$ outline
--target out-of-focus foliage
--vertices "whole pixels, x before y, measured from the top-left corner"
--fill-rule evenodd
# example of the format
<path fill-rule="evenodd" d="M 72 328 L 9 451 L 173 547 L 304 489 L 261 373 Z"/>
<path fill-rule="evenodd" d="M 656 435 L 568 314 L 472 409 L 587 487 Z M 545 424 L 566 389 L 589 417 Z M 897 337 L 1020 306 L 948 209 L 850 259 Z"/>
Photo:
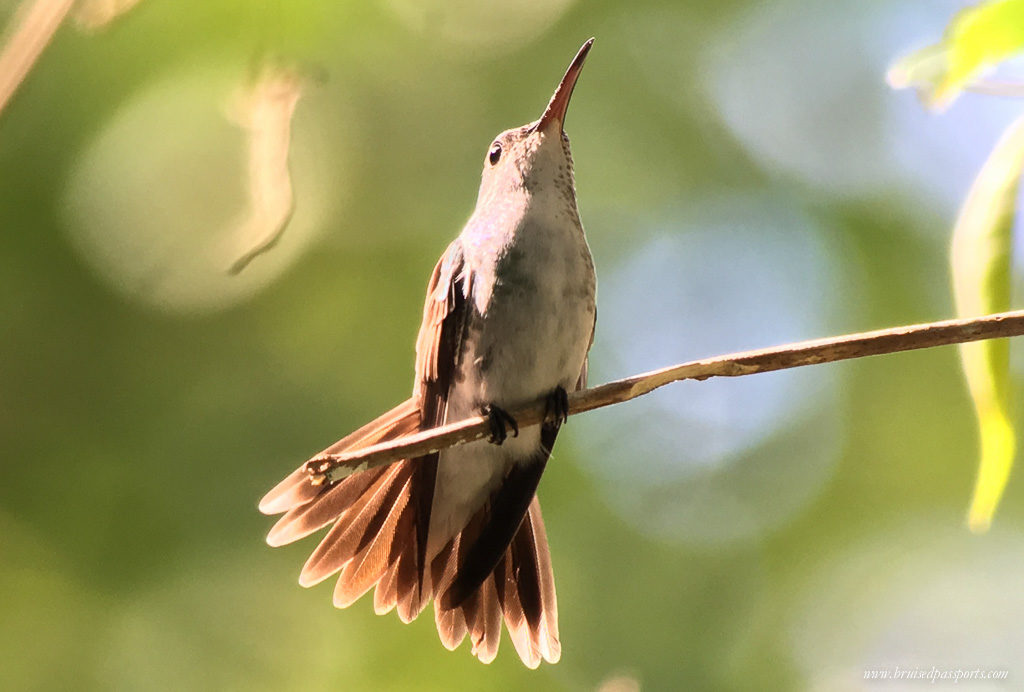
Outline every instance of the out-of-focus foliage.
<path fill-rule="evenodd" d="M 75 19 L 82 28 L 88 30 L 97 30 L 103 28 L 136 5 L 140 0 L 79 0 L 75 4 Z"/>
<path fill-rule="evenodd" d="M 471 211 L 486 150 L 496 132 L 536 119 L 581 40 L 597 36 L 568 115 L 581 209 L 599 272 L 599 319 L 591 366 L 593 383 L 671 362 L 786 341 L 946 317 L 953 313 L 945 257 L 957 203 L 1019 106 L 966 94 L 937 119 L 881 81 L 890 57 L 941 27 L 960 2 L 852 3 L 847 0 L 723 1 L 513 0 L 489 3 L 143 0 L 96 32 L 63 25 L 0 116 L 0 635 L 1 689 L 572 689 L 859 688 L 866 668 L 1018 666 L 1023 636 L 1024 494 L 1012 477 L 992 532 L 975 537 L 960 526 L 976 432 L 953 348 L 718 382 L 688 383 L 569 421 L 540 487 L 558 591 L 564 657 L 559 664 L 527 672 L 506 641 L 490 667 L 439 645 L 430 612 L 411 625 L 373 614 L 369 600 L 337 612 L 327 586 L 304 591 L 295 582 L 311 541 L 272 551 L 262 541 L 272 522 L 256 512 L 256 500 L 299 461 L 408 396 L 424 287 L 434 262 Z M 232 278 L 225 270 L 250 244 L 235 235 L 252 210 L 251 139 L 236 117 L 237 95 L 266 64 L 283 65 L 303 76 L 287 149 L 295 212 L 276 245 Z M 0 17 L 8 25 L 16 3 L 5 2 Z"/>
<path fill-rule="evenodd" d="M 953 233 L 952 252 L 953 288 L 958 316 L 971 317 L 1007 310 L 1011 304 L 1013 240 L 1020 178 L 1024 164 L 1024 121 L 1018 120 L 1004 135 L 975 180 L 962 207 Z M 889 71 L 889 83 L 895 87 L 917 86 L 932 108 L 945 107 L 982 72 L 1024 49 L 1024 3 L 1019 0 L 994 0 L 959 12 L 947 27 L 944 42 L 915 52 L 899 60 Z M 1017 442 L 1011 412 L 1010 344 L 1005 339 L 961 345 L 961 359 L 979 423 L 980 449 L 979 471 L 967 521 L 974 531 L 987 531 L 1013 466 Z"/>
<path fill-rule="evenodd" d="M 1013 229 L 1021 174 L 1024 166 L 1024 119 L 1016 122 L 1002 138 L 976 179 L 965 201 L 954 229 L 951 253 L 954 294 L 958 316 L 969 317 L 1004 311 L 1010 309 Z M 981 451 L 977 481 L 968 520 L 973 530 L 987 530 L 1006 483 L 1013 463 L 1016 444 L 1010 408 L 1009 340 L 1001 339 L 960 345 L 963 366 L 979 420 Z"/>
<path fill-rule="evenodd" d="M 21 3 L 16 14 L 11 18 L 0 37 L 0 111 L 1 113 L 17 89 L 31 71 L 42 52 L 64 20 L 74 4 L 74 0 L 37 1 Z"/>
<path fill-rule="evenodd" d="M 235 109 L 238 124 L 244 128 L 247 134 L 249 211 L 239 229 L 240 243 L 248 243 L 230 267 L 230 274 L 238 274 L 256 258 L 276 245 L 291 217 L 294 207 L 289 161 L 292 120 L 296 106 L 301 95 L 300 78 L 291 71 L 268 66 L 263 69 L 238 99 Z"/>
<path fill-rule="evenodd" d="M 1024 0 L 991 0 L 962 11 L 949 23 L 942 42 L 915 51 L 899 59 L 890 69 L 888 76 L 890 84 L 897 88 L 912 86 L 918 89 L 927 103 L 934 108 L 945 108 L 978 76 L 1007 58 L 1024 50 Z"/>

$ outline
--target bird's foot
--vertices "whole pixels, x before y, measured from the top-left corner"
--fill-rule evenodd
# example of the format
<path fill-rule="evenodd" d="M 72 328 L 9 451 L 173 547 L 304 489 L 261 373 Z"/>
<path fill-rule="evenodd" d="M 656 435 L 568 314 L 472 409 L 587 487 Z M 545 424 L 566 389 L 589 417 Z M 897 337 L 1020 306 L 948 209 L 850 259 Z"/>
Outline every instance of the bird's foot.
<path fill-rule="evenodd" d="M 566 391 L 561 385 L 550 392 L 546 400 L 544 421 L 549 425 L 559 427 L 568 420 L 569 408 L 568 395 Z"/>
<path fill-rule="evenodd" d="M 505 410 L 493 404 L 489 404 L 484 407 L 484 413 L 488 416 L 491 434 L 489 441 L 494 444 L 501 445 L 507 437 L 508 430 L 511 429 L 514 437 L 518 437 L 519 431 L 518 422 Z"/>

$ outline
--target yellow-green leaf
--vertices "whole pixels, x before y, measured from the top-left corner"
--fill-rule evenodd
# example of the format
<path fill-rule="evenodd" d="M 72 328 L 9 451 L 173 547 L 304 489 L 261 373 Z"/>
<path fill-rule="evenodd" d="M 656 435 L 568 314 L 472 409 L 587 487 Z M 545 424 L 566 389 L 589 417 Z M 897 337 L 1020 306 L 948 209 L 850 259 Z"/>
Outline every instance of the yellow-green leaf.
<path fill-rule="evenodd" d="M 1024 117 L 1012 125 L 998 143 L 974 182 L 961 210 L 953 235 L 952 254 L 953 286 L 957 312 L 960 317 L 972 317 L 1006 310 L 1010 308 L 1012 235 L 1017 195 L 1024 159 Z M 1005 486 L 1013 463 L 1016 444 L 1010 407 L 1009 342 L 1004 339 L 963 344 L 960 348 L 962 364 L 978 418 L 981 450 L 978 474 L 968 520 L 971 530 L 983 531 L 988 528 Z"/>
<path fill-rule="evenodd" d="M 960 94 L 965 87 L 981 73 L 1024 49 L 1024 0 L 991 0 L 962 11 L 955 16 L 948 26 L 941 42 L 902 57 L 893 64 L 887 75 L 888 82 L 895 88 L 916 87 L 930 107 L 944 108 Z"/>
<path fill-rule="evenodd" d="M 942 83 L 948 71 L 948 52 L 944 45 L 940 43 L 914 51 L 900 58 L 890 66 L 886 78 L 890 86 L 896 89 L 915 87 L 925 102 L 931 107 L 938 107 L 934 100 L 934 95 Z"/>

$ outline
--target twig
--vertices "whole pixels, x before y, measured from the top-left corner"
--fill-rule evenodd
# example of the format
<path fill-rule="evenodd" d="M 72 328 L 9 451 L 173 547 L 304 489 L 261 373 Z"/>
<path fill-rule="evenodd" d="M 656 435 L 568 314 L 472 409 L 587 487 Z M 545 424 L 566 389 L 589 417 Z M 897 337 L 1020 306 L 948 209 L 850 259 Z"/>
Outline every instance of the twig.
<path fill-rule="evenodd" d="M 293 71 L 268 64 L 264 66 L 260 75 L 235 102 L 233 117 L 246 131 L 249 154 L 249 207 L 247 217 L 235 234 L 247 248 L 230 266 L 227 273 L 237 275 L 254 260 L 277 244 L 293 216 L 295 205 L 289 162 L 292 121 L 302 90 L 299 75 Z"/>
<path fill-rule="evenodd" d="M 856 358 L 990 339 L 1024 335 L 1024 309 L 968 319 L 961 319 L 913 325 L 808 341 L 688 362 L 641 374 L 569 394 L 569 415 L 631 400 L 672 382 L 688 379 L 702 380 L 712 377 L 733 377 Z M 338 480 L 356 472 L 427 454 L 488 436 L 490 429 L 486 416 L 478 416 L 349 452 L 316 456 L 306 464 L 314 483 Z M 521 428 L 539 424 L 545 415 L 544 398 L 511 412 Z"/>
<path fill-rule="evenodd" d="M 0 52 L 0 113 L 33 67 L 72 7 L 74 0 L 37 0 L 33 2 L 22 2 L 4 35 Z"/>
<path fill-rule="evenodd" d="M 0 112 L 2 112 L 19 87 L 34 67 L 43 52 L 74 6 L 79 26 L 85 29 L 94 30 L 105 26 L 141 0 L 79 0 L 76 7 L 75 0 L 24 0 L 19 6 L 0 39 Z"/>

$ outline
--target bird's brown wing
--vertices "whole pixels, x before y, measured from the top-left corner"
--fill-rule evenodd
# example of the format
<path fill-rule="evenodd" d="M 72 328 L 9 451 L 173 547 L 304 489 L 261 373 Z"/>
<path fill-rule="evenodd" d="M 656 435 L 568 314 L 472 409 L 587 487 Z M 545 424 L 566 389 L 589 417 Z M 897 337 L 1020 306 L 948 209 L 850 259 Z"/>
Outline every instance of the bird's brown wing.
<path fill-rule="evenodd" d="M 268 514 L 283 514 L 266 539 L 272 546 L 293 542 L 333 522 L 332 526 L 304 566 L 299 582 L 308 587 L 340 572 L 334 596 L 335 605 L 344 608 L 376 584 L 375 609 L 382 613 L 397 607 L 399 616 L 407 623 L 422 611 L 433 592 L 425 583 L 427 538 L 438 457 L 434 454 L 352 475 L 331 485 L 313 486 L 303 465 L 262 498 L 259 509 Z M 443 421 L 451 377 L 460 348 L 468 283 L 463 265 L 461 247 L 457 241 L 451 245 L 436 266 L 428 285 L 423 322 L 417 342 L 416 378 L 412 398 L 324 450 L 327 454 L 349 451 L 435 426 Z"/>
<path fill-rule="evenodd" d="M 441 424 L 449 389 L 461 347 L 465 322 L 465 309 L 471 288 L 471 275 L 465 265 L 461 243 L 457 238 L 447 249 L 435 267 L 428 284 L 421 326 L 416 343 L 416 379 L 413 398 L 420 400 L 425 416 L 435 419 L 435 424 Z"/>
<path fill-rule="evenodd" d="M 584 359 L 580 374 L 574 387 L 574 391 L 580 391 L 587 388 L 588 381 L 589 359 L 589 351 L 593 344 L 594 338 L 596 331 L 596 326 L 597 316 L 595 307 L 594 320 L 592 326 L 591 335 L 588 343 L 587 354 Z"/>
<path fill-rule="evenodd" d="M 461 349 L 466 320 L 466 310 L 471 288 L 471 276 L 465 264 L 461 240 L 457 239 L 450 244 L 435 267 L 428 284 L 421 327 L 416 344 L 416 376 L 413 398 L 419 402 L 421 429 L 428 429 L 443 424 L 446 415 L 448 395 Z M 432 589 L 424 585 L 427 569 L 427 545 L 439 454 L 433 453 L 414 460 L 409 501 L 412 513 L 414 545 L 406 546 L 401 558 L 403 563 L 412 562 L 416 569 L 398 570 L 396 583 L 399 604 L 414 590 L 416 595 L 417 613 L 423 609 L 432 594 Z M 414 571 L 416 578 L 415 584 L 408 578 Z"/>

